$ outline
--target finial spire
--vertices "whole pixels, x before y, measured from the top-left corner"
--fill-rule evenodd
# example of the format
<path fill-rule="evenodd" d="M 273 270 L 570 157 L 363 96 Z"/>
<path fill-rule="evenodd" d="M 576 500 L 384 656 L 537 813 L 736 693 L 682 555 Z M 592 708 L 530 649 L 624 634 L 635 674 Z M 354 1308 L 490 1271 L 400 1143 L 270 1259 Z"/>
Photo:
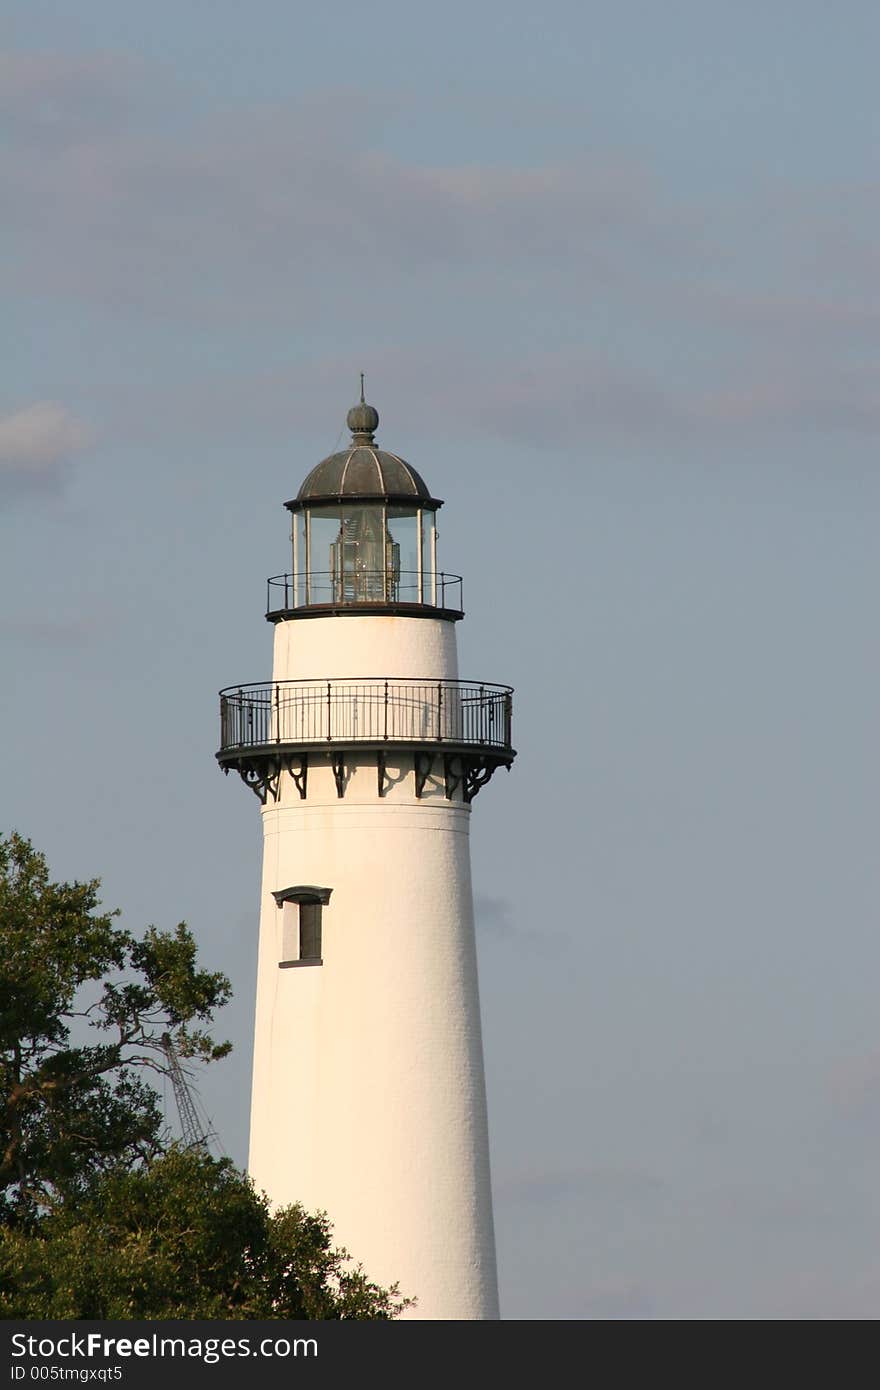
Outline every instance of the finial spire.
<path fill-rule="evenodd" d="M 361 371 L 360 376 L 361 387 L 360 396 L 360 402 L 348 411 L 347 422 L 353 436 L 353 444 L 372 444 L 374 440 L 374 434 L 379 422 L 378 412 L 371 406 L 366 403 L 364 391 L 365 374 Z"/>

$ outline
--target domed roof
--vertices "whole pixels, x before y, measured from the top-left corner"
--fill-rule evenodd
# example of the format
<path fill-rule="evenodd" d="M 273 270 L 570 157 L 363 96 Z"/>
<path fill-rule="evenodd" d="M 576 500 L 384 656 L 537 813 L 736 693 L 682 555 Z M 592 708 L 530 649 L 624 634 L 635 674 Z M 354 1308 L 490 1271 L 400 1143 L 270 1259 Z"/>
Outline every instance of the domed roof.
<path fill-rule="evenodd" d="M 321 500 L 328 501 L 344 498 L 369 500 L 382 498 L 399 503 L 417 500 L 433 507 L 441 505 L 432 495 L 418 471 L 400 457 L 375 445 L 374 434 L 379 422 L 378 412 L 364 401 L 362 388 L 361 401 L 348 412 L 347 423 L 352 432 L 352 440 L 348 447 L 325 458 L 312 469 L 302 484 L 294 501 L 286 504 L 292 510 L 299 510 L 303 505 Z"/>

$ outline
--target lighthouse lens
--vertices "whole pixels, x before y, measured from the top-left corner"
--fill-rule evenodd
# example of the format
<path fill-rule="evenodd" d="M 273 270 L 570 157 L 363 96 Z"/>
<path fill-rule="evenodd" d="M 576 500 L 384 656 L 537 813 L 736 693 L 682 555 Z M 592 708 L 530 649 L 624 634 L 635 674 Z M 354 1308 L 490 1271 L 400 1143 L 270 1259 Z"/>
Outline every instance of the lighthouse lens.
<path fill-rule="evenodd" d="M 314 504 L 303 509 L 294 522 L 295 605 L 418 604 L 434 604 L 437 580 L 434 573 L 436 550 L 433 512 L 407 503 L 389 504 L 384 499 L 373 502 L 364 500 Z"/>

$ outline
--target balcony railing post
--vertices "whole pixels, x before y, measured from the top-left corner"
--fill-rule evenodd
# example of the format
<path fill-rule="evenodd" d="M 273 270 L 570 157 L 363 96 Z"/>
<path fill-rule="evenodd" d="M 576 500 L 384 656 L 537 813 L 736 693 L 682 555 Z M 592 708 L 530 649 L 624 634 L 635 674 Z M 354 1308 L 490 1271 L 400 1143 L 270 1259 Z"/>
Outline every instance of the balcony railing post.
<path fill-rule="evenodd" d="M 331 703 L 331 682 L 327 681 L 327 739 L 329 742 L 332 738 L 332 726 Z"/>
<path fill-rule="evenodd" d="M 438 682 L 437 689 L 437 740 L 442 742 L 442 683 Z"/>
<path fill-rule="evenodd" d="M 384 686 L 384 738 L 387 742 L 388 736 L 388 681 L 385 679 Z"/>
<path fill-rule="evenodd" d="M 280 743 L 281 739 L 280 701 L 280 686 L 276 683 L 274 687 L 275 713 L 276 729 L 276 742 Z"/>

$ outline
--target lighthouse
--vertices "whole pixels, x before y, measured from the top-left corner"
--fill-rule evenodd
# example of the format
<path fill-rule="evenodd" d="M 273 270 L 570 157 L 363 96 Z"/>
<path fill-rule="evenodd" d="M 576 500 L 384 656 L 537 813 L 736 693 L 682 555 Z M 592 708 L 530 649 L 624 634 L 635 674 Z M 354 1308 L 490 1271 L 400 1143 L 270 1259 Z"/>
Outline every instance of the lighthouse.
<path fill-rule="evenodd" d="M 272 680 L 222 690 L 220 765 L 239 774 L 261 803 L 264 843 L 258 957 L 249 1172 L 276 1207 L 296 1201 L 329 1214 L 336 1237 L 380 1284 L 396 1283 L 418 1302 L 407 1316 L 425 1319 L 491 1319 L 499 1316 L 469 845 L 470 816 L 476 795 L 498 769 L 513 764 L 510 687 L 458 677 L 456 625 L 463 617 L 462 578 L 438 570 L 436 516 L 442 505 L 413 466 L 375 443 L 379 413 L 364 401 L 347 412 L 352 442 L 313 467 L 291 502 L 292 570 L 268 581 L 267 618 L 275 631 Z"/>

